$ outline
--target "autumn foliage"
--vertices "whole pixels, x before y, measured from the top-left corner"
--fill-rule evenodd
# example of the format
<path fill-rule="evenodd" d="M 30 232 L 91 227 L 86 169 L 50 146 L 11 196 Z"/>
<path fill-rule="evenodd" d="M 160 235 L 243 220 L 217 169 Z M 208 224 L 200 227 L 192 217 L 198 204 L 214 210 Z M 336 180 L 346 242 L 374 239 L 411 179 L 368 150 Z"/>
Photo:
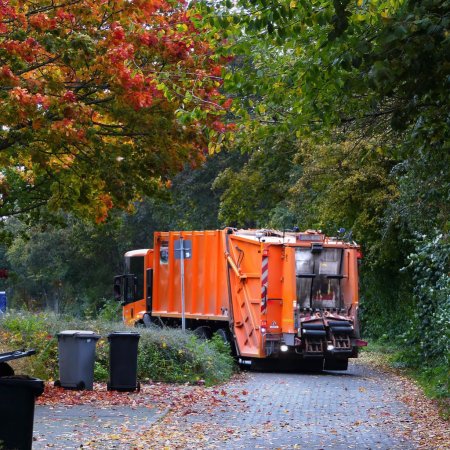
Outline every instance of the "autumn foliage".
<path fill-rule="evenodd" d="M 213 136 L 226 129 L 219 118 L 230 105 L 220 93 L 222 60 L 214 54 L 218 36 L 210 38 L 199 14 L 182 1 L 150 0 L 46 0 L 26 1 L 0 0 L 0 165 L 0 214 L 5 216 L 36 210 L 45 205 L 55 209 L 61 208 L 104 220 L 112 206 L 125 207 L 140 195 L 151 192 L 166 181 L 183 163 L 196 161 L 204 152 L 211 128 Z"/>

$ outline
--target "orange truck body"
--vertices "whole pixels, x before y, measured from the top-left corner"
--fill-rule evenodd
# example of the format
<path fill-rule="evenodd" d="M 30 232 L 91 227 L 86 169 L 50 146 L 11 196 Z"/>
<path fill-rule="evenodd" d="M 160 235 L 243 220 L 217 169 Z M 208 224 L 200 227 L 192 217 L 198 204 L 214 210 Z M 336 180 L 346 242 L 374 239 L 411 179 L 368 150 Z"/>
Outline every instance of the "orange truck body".
<path fill-rule="evenodd" d="M 266 359 L 279 359 L 314 363 L 318 367 L 333 370 L 346 370 L 348 359 L 357 356 L 358 347 L 366 344 L 359 339 L 357 314 L 358 310 L 358 263 L 361 253 L 358 245 L 335 238 L 328 238 L 318 231 L 294 232 L 279 232 L 271 230 L 239 230 L 227 228 L 223 230 L 201 231 L 155 232 L 154 237 L 154 248 L 132 251 L 125 254 L 126 273 L 115 279 L 116 292 L 123 302 L 123 319 L 126 324 L 140 323 L 149 326 L 153 322 L 179 326 L 183 319 L 188 328 L 212 332 L 218 331 L 232 343 L 241 362 L 249 363 Z"/>

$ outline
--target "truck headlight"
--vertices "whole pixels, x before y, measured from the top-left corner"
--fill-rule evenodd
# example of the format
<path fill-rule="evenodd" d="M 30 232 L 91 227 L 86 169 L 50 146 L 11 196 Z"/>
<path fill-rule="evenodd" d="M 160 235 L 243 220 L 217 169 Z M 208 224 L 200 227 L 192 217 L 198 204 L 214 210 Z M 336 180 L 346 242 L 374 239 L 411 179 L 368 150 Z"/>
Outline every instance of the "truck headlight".
<path fill-rule="evenodd" d="M 280 346 L 280 350 L 283 352 L 289 351 L 288 350 L 288 346 L 284 344 Z"/>

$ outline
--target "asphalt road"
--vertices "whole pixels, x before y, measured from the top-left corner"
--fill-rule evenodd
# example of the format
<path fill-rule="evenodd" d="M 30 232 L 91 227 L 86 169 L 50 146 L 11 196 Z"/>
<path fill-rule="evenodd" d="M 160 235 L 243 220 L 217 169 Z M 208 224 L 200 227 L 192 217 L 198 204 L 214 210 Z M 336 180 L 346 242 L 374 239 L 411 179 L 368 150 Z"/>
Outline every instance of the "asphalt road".
<path fill-rule="evenodd" d="M 162 410 L 143 408 L 117 407 L 106 410 L 95 405 L 64 407 L 36 406 L 34 431 L 35 441 L 33 449 L 114 448 L 164 448 L 169 449 L 202 448 L 249 449 L 295 449 L 308 450 L 331 449 L 337 450 L 350 449 L 415 449 L 414 444 L 403 435 L 404 425 L 411 426 L 411 418 L 407 406 L 397 399 L 403 388 L 398 380 L 391 375 L 375 371 L 359 364 L 350 364 L 348 372 L 325 372 L 321 374 L 291 373 L 248 373 L 237 381 L 217 388 L 209 388 L 212 397 L 197 402 L 194 396 L 191 403 L 181 408 Z M 125 421 L 128 425 L 128 430 L 134 430 L 129 435 L 113 436 Z M 212 400 L 222 396 L 229 399 L 228 403 Z M 136 433 L 141 434 L 141 439 L 135 440 Z"/>

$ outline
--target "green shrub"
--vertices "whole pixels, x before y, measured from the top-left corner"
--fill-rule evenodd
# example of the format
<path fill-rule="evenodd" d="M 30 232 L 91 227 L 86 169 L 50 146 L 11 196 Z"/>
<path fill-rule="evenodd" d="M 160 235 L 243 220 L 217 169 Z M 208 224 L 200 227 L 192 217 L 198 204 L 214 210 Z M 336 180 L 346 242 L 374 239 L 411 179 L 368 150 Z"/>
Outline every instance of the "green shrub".
<path fill-rule="evenodd" d="M 108 300 L 105 300 L 105 302 L 99 311 L 97 316 L 98 320 L 102 321 L 113 322 L 122 316 L 122 307 L 119 301 L 111 299 Z"/>
<path fill-rule="evenodd" d="M 194 382 L 202 379 L 209 385 L 225 381 L 233 374 L 234 361 L 230 354 L 229 346 L 216 336 L 210 341 L 199 340 L 192 332 L 183 332 L 177 329 L 155 327 L 148 329 L 139 329 L 141 336 L 139 344 L 138 363 L 138 379 L 171 382 Z M 46 313 L 11 312 L 0 318 L 0 352 L 28 348 L 35 348 L 37 355 L 12 362 L 17 373 L 23 373 L 46 380 L 55 380 L 58 376 L 57 343 L 57 333 L 65 329 L 82 329 L 94 331 L 102 336 L 96 347 L 96 359 L 93 378 L 97 381 L 104 381 L 108 380 L 109 362 L 109 346 L 106 336 L 113 331 L 131 330 L 121 323 L 98 320 L 85 321 Z"/>
<path fill-rule="evenodd" d="M 225 381 L 232 375 L 234 363 L 228 348 L 221 348 L 217 346 L 217 337 L 210 341 L 201 340 L 189 332 L 184 333 L 179 329 L 160 328 L 142 329 L 139 347 L 138 370 L 139 377 L 172 382 L 191 382 L 203 379 L 208 385 Z"/>

